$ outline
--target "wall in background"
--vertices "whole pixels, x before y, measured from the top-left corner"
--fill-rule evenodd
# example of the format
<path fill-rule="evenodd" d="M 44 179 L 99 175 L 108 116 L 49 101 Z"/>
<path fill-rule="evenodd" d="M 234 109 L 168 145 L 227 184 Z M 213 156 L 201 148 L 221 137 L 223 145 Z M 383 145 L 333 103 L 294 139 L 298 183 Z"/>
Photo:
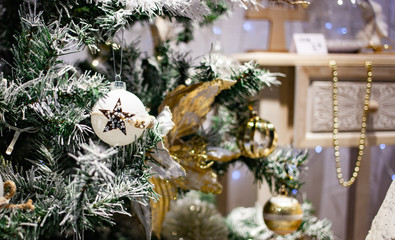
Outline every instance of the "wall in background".
<path fill-rule="evenodd" d="M 231 16 L 227 18 L 221 19 L 212 26 L 203 28 L 195 33 L 195 40 L 187 46 L 193 47 L 194 51 L 192 54 L 197 57 L 205 55 L 210 48 L 210 43 L 213 43 L 218 40 L 222 45 L 224 54 L 228 54 L 244 52 L 248 50 L 263 50 L 267 49 L 268 41 L 268 36 L 270 25 L 268 21 L 248 20 L 244 20 L 244 10 L 241 8 L 235 8 Z M 375 1 L 381 4 L 383 13 L 389 26 L 389 37 L 393 40 L 392 44 L 395 45 L 395 1 L 391 0 L 377 0 Z M 305 32 L 306 25 L 301 22 L 295 21 L 297 22 L 287 22 L 285 27 L 287 46 L 290 45 L 292 34 Z M 323 0 L 312 0 L 315 1 L 325 1 Z"/>

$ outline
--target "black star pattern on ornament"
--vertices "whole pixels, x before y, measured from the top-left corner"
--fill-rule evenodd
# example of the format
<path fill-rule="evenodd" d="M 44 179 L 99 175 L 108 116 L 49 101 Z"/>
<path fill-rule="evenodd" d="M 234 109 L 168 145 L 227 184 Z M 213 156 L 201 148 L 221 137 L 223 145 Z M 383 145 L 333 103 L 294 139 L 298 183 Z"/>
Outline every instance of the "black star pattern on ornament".
<path fill-rule="evenodd" d="M 121 131 L 127 136 L 125 123 L 126 120 L 130 120 L 135 114 L 130 113 L 126 112 L 122 112 L 121 102 L 119 98 L 113 110 L 109 110 L 99 109 L 109 120 L 106 125 L 103 131 L 103 132 L 107 132 L 116 129 L 122 130 Z"/>

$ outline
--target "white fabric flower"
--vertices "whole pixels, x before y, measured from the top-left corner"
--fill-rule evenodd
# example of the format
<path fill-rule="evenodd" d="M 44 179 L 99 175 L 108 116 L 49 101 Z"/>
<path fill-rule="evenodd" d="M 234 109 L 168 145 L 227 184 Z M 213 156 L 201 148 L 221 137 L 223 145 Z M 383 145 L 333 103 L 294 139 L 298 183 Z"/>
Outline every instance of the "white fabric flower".
<path fill-rule="evenodd" d="M 171 129 L 175 126 L 174 122 L 172 120 L 172 114 L 170 108 L 167 106 L 165 106 L 165 107 L 162 111 L 157 117 L 156 120 L 158 123 L 158 132 L 161 137 L 162 137 L 166 136 Z"/>

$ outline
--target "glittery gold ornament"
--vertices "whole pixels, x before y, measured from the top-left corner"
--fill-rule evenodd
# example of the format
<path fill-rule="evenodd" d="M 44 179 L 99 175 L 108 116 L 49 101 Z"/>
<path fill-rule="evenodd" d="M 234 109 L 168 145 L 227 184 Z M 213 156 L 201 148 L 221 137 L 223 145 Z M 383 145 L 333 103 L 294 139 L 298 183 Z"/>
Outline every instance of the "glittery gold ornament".
<path fill-rule="evenodd" d="M 176 187 L 168 180 L 164 180 L 154 177 L 149 180 L 155 187 L 154 191 L 162 197 L 158 200 L 150 200 L 152 219 L 152 229 L 155 235 L 159 238 L 161 234 L 161 229 L 162 223 L 166 215 L 170 208 L 170 200 L 176 199 L 177 193 Z"/>
<path fill-rule="evenodd" d="M 187 190 L 199 190 L 205 193 L 209 193 L 218 194 L 222 192 L 222 187 L 218 181 L 217 176 L 211 168 L 211 166 L 214 162 L 211 160 L 209 158 L 206 151 L 207 147 L 205 142 L 200 137 L 196 137 L 182 144 L 172 146 L 170 149 L 172 156 L 180 161 L 180 163 L 186 171 L 186 176 L 184 180 L 176 182 L 176 186 L 182 189 Z"/>
<path fill-rule="evenodd" d="M 229 89 L 236 81 L 217 79 L 207 82 L 202 82 L 189 86 L 181 85 L 172 91 L 168 93 L 159 108 L 159 113 L 166 105 L 171 109 L 175 126 L 167 136 L 168 140 L 168 144 L 172 145 L 176 140 L 188 135 L 198 132 L 200 126 L 208 113 L 211 109 L 216 96 L 223 90 Z"/>
<path fill-rule="evenodd" d="M 183 137 L 197 133 L 207 114 L 211 109 L 216 96 L 223 90 L 228 89 L 237 82 L 229 80 L 216 79 L 212 81 L 194 84 L 190 86 L 181 85 L 167 94 L 159 109 L 159 113 L 166 108 L 170 109 L 174 126 L 166 136 L 164 144 L 169 151 L 173 159 L 177 160 L 187 173 L 185 179 L 181 180 L 174 179 L 164 180 L 156 178 L 151 179 L 151 183 L 155 184 L 155 191 L 162 196 L 157 202 L 151 202 L 151 209 L 153 230 L 158 237 L 160 235 L 162 223 L 165 216 L 169 209 L 170 200 L 174 199 L 177 196 L 175 191 L 176 187 L 187 190 L 196 189 L 208 193 L 220 193 L 222 189 L 216 175 L 211 168 L 214 160 L 230 161 L 234 155 L 228 154 L 219 154 L 219 151 L 209 153 L 205 152 L 207 147 L 205 142 L 195 138 L 188 141 L 182 141 Z"/>
<path fill-rule="evenodd" d="M 229 80 L 216 79 L 209 82 L 203 82 L 187 86 L 181 85 L 167 94 L 159 109 L 159 112 L 167 106 L 170 108 L 173 117 L 172 119 L 175 125 L 170 131 L 167 136 L 165 143 L 171 155 L 178 160 L 187 173 L 185 180 L 175 183 L 176 186 L 186 190 L 194 189 L 209 193 L 215 193 L 217 194 L 221 192 L 222 186 L 218 183 L 216 174 L 212 171 L 211 166 L 213 162 L 211 158 L 207 153 L 207 145 L 202 139 L 194 138 L 188 141 L 181 140 L 183 137 L 197 133 L 207 114 L 211 109 L 216 96 L 222 91 L 228 89 L 237 82 Z"/>
<path fill-rule="evenodd" d="M 243 155 L 247 157 L 254 158 L 258 158 L 265 157 L 273 151 L 277 144 L 277 139 L 278 137 L 273 124 L 271 122 L 261 119 L 256 113 L 252 111 L 251 113 L 251 117 L 240 127 L 238 132 L 237 143 Z"/>
<path fill-rule="evenodd" d="M 301 206 L 296 198 L 291 197 L 284 194 L 280 194 L 269 199 L 265 205 L 263 209 L 263 216 L 265 223 L 270 230 L 278 234 L 283 235 L 291 233 L 297 230 L 302 223 L 303 213 Z"/>

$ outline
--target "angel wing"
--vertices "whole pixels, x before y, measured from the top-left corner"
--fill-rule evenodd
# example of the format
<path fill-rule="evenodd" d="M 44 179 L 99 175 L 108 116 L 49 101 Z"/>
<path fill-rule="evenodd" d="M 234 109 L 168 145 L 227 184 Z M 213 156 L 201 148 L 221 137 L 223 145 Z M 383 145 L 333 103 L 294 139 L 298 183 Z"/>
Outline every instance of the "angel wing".
<path fill-rule="evenodd" d="M 202 82 L 189 86 L 181 85 L 169 93 L 167 95 L 159 108 L 159 113 L 165 106 L 169 106 L 173 115 L 173 122 L 175 123 L 175 127 L 168 133 L 168 143 L 171 147 L 175 140 L 196 132 L 197 132 L 200 125 L 211 108 L 216 96 L 223 90 L 228 89 L 237 82 L 229 80 L 216 79 L 209 82 Z"/>

